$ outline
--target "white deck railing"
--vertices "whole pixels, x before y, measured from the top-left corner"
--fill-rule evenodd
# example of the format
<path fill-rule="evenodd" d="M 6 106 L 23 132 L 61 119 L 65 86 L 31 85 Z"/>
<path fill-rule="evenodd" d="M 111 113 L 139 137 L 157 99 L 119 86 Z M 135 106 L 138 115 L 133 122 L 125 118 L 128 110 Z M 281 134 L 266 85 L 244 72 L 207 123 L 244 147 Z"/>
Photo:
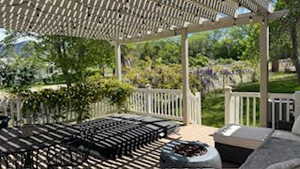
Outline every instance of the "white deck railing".
<path fill-rule="evenodd" d="M 202 123 L 202 102 L 201 95 L 200 93 L 196 93 L 194 96 L 193 93 L 190 97 L 190 105 L 191 119 L 192 123 L 201 125 Z"/>
<path fill-rule="evenodd" d="M 260 112 L 259 108 L 260 98 L 260 93 L 244 92 L 232 92 L 230 88 L 225 89 L 225 124 L 231 123 L 244 125 L 249 126 L 258 126 L 259 124 Z M 290 122 L 290 119 L 293 114 L 295 108 L 294 105 L 294 94 L 270 93 L 269 96 L 269 110 L 267 120 L 268 118 L 268 123 L 271 123 L 272 128 L 275 128 L 276 122 L 278 120 L 283 121 Z"/>
<path fill-rule="evenodd" d="M 6 97 L 2 97 L 1 99 L 0 97 L 0 114 L 2 114 L 11 118 L 10 123 L 10 125 L 15 126 L 19 126 L 23 124 L 42 124 L 56 122 L 60 122 L 64 121 L 67 122 L 71 122 L 76 120 L 76 113 L 71 111 L 65 112 L 63 113 L 58 110 L 58 108 L 48 107 L 43 103 L 40 103 L 40 107 L 38 111 L 39 112 L 33 112 L 29 115 L 25 115 L 22 111 L 22 107 L 23 105 L 22 100 L 18 99 L 14 99 Z M 112 105 L 106 100 L 102 101 L 91 105 L 90 117 L 93 118 L 104 116 L 110 113 L 112 113 L 116 111 L 117 107 Z M 58 115 L 61 115 L 65 117 L 53 117 Z"/>
<path fill-rule="evenodd" d="M 182 112 L 183 104 L 182 106 L 183 101 L 182 92 L 181 90 L 161 89 L 154 89 L 148 88 L 150 89 L 136 89 L 131 96 L 128 103 L 129 109 L 132 112 L 142 114 L 146 114 L 163 118 L 178 120 L 183 120 L 183 116 Z M 196 95 L 191 94 L 189 98 L 190 105 L 189 110 L 191 113 L 191 121 L 196 124 L 201 124 L 201 97 L 200 93 L 196 93 Z"/>
<path fill-rule="evenodd" d="M 179 90 L 156 89 L 155 89 L 138 89 L 134 91 L 129 100 L 129 109 L 131 112 L 138 113 L 147 114 L 160 117 L 178 120 L 182 120 L 182 92 Z"/>
<path fill-rule="evenodd" d="M 168 119 L 179 120 L 183 120 L 182 109 L 182 103 L 183 103 L 181 90 L 162 89 L 136 89 L 133 93 L 128 100 L 127 106 L 129 111 L 134 113 L 150 115 Z M 26 117 L 22 112 L 22 101 L 17 99 L 13 99 L 6 97 L 2 97 L 0 100 L 0 113 L 11 117 L 11 125 L 16 126 L 29 123 L 38 124 L 48 123 L 62 121 L 76 121 L 76 113 L 69 111 L 62 114 L 65 118 L 53 118 L 53 116 L 61 114 L 58 108 L 48 107 L 42 103 L 38 112 L 34 112 L 30 117 Z M 117 107 L 113 105 L 106 100 L 91 105 L 91 110 L 90 112 L 91 118 L 95 118 L 107 115 L 108 114 L 117 112 Z M 191 121 L 196 124 L 201 124 L 201 97 L 200 93 L 196 93 L 196 95 L 190 94 L 189 101 L 189 109 L 191 116 Z"/>

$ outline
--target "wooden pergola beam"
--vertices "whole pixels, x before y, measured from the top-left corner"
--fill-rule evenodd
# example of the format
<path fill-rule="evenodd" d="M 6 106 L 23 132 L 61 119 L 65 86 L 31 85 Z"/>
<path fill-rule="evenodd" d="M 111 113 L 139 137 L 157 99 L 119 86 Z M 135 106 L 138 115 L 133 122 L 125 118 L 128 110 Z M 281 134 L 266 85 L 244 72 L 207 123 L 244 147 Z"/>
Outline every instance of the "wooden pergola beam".
<path fill-rule="evenodd" d="M 202 7 L 207 8 L 216 12 L 221 12 L 219 13 L 225 14 L 229 16 L 236 17 L 237 15 L 237 13 L 236 13 L 239 6 L 238 3 L 235 2 L 231 0 L 221 1 L 223 0 L 188 0 L 195 3 Z"/>
<path fill-rule="evenodd" d="M 230 27 L 233 26 L 239 26 L 249 24 L 257 23 L 261 23 L 264 19 L 264 17 L 255 15 L 254 17 L 252 13 L 246 13 L 248 14 L 243 14 L 237 17 L 238 18 L 226 17 L 222 18 L 215 22 L 210 21 L 206 21 L 201 24 L 195 25 L 191 25 L 187 28 L 187 32 L 190 33 L 194 33 L 206 31 L 213 30 Z M 164 38 L 167 38 L 179 35 L 178 32 L 180 32 L 180 30 L 177 30 L 173 31 L 166 31 L 159 33 L 155 34 L 147 35 L 141 38 L 133 38 L 128 40 L 124 40 L 120 42 L 122 43 L 132 43 L 146 41 L 156 40 Z M 268 15 L 267 17 L 269 21 L 270 21 L 276 20 L 287 15 L 288 14 L 288 10 L 281 10 L 283 11 L 278 11 Z"/>
<path fill-rule="evenodd" d="M 273 10 L 271 6 L 271 3 L 273 3 L 269 0 L 265 1 L 259 0 L 251 0 L 252 2 L 253 3 L 257 5 L 258 7 L 259 12 L 262 13 L 269 13 L 273 12 Z"/>

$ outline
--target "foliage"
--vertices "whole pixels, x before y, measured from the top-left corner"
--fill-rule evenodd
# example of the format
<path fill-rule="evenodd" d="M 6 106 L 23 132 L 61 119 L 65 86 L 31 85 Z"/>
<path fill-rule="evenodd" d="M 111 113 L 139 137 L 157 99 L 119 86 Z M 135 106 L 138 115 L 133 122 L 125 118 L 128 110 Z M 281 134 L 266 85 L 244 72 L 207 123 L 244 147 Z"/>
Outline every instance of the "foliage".
<path fill-rule="evenodd" d="M 98 89 L 94 95 L 95 96 L 99 96 L 103 97 L 108 98 L 111 103 L 111 104 L 115 104 L 121 112 L 126 112 L 127 108 L 125 104 L 127 100 L 127 99 L 131 94 L 133 92 L 133 88 L 129 83 L 125 83 L 118 80 L 112 79 L 105 79 L 100 76 L 102 75 L 97 74 L 93 76 L 92 76 L 88 79 L 88 83 L 91 84 L 94 88 Z M 94 98 L 94 100 L 98 100 L 100 98 Z"/>
<path fill-rule="evenodd" d="M 34 34 L 23 33 L 15 32 L 8 32 L 6 38 L 1 42 L 4 44 L 4 48 L 6 52 L 1 55 L 6 55 L 11 57 L 15 57 L 14 55 L 7 53 L 12 50 L 18 39 L 29 36 L 34 38 L 34 41 L 29 42 L 23 50 L 24 55 L 33 56 L 40 59 L 38 61 L 50 64 L 54 64 L 56 68 L 62 72 L 65 82 L 69 87 L 73 82 L 84 81 L 86 78 L 88 73 L 87 69 L 91 67 L 101 69 L 98 71 L 103 71 L 104 68 L 107 67 L 113 68 L 114 64 L 114 59 L 113 55 L 114 50 L 112 45 L 106 41 L 93 40 L 89 40 L 81 38 L 74 37 L 56 36 L 41 36 Z"/>
<path fill-rule="evenodd" d="M 218 77 L 216 71 L 212 70 L 214 69 L 209 68 L 205 68 L 203 69 L 198 69 L 196 72 L 197 79 L 198 79 L 201 84 L 202 88 L 201 89 L 201 93 L 203 94 L 207 93 L 210 89 L 215 87 L 214 79 L 215 81 Z"/>
<path fill-rule="evenodd" d="M 235 62 L 236 61 L 230 58 L 228 59 L 221 58 L 217 60 L 217 63 L 223 65 L 231 64 Z"/>
<path fill-rule="evenodd" d="M 240 83 L 243 83 L 243 77 L 245 73 L 250 72 L 254 72 L 256 71 L 256 67 L 255 69 L 254 67 L 255 70 L 250 70 L 254 68 L 251 65 L 250 62 L 243 62 L 239 61 L 241 62 L 235 62 L 232 67 L 232 72 L 236 74 L 238 74 L 238 75 L 240 79 Z M 254 81 L 253 78 L 252 80 Z"/>
<path fill-rule="evenodd" d="M 166 40 L 162 40 L 150 42 L 146 42 L 142 43 L 125 45 L 122 52 L 123 52 L 125 57 L 124 60 L 130 60 L 126 58 L 128 57 L 132 57 L 132 55 L 143 61 L 147 61 L 151 60 L 152 63 L 163 64 L 178 64 L 180 61 L 180 45 L 178 39 L 168 39 Z"/>
<path fill-rule="evenodd" d="M 37 65 L 33 62 L 26 62 L 26 60 L 21 58 L 17 57 L 15 62 L 11 64 L 3 63 L 5 62 L 0 62 L 0 82 L 2 86 L 8 88 L 12 88 L 13 90 L 24 89 L 26 88 L 36 80 L 37 70 Z"/>
<path fill-rule="evenodd" d="M 271 46 L 274 51 L 274 52 L 279 51 L 278 54 L 281 54 L 286 57 L 290 57 L 292 59 L 295 66 L 298 77 L 298 81 L 300 81 L 300 52 L 299 47 L 300 43 L 299 39 L 300 7 L 300 1 L 298 0 L 278 0 L 277 4 L 276 5 L 276 10 L 287 9 L 289 10 L 289 14 L 285 17 L 284 17 L 279 20 L 272 23 L 271 27 L 271 31 L 273 35 L 273 38 L 271 38 L 272 42 L 273 42 Z M 277 55 L 273 53 L 271 54 L 273 54 L 278 58 L 283 57 L 279 55 Z"/>
<path fill-rule="evenodd" d="M 138 88 L 144 88 L 149 85 L 153 88 L 170 89 L 181 89 L 182 87 L 182 70 L 181 65 L 175 64 L 170 65 L 160 64 L 153 65 L 150 60 L 149 62 L 142 61 L 138 63 L 137 63 L 135 67 L 128 69 L 126 69 L 125 77 L 126 81 L 131 84 Z M 192 90 L 194 91 L 198 91 L 202 89 L 201 85 L 196 75 L 192 74 L 190 74 L 190 85 Z"/>
<path fill-rule="evenodd" d="M 73 82 L 84 81 L 87 73 L 87 68 L 92 67 L 97 67 L 112 66 L 113 60 L 113 51 L 112 47 L 108 42 L 104 41 L 92 40 L 88 40 L 80 38 L 59 36 L 40 36 L 34 46 L 35 54 L 41 58 L 41 59 L 51 63 L 54 63 L 57 68 L 61 69 L 65 80 L 69 87 Z"/>
<path fill-rule="evenodd" d="M 194 67 L 198 66 L 202 67 L 210 65 L 209 64 L 209 59 L 205 56 L 201 54 L 198 54 L 196 57 L 192 58 L 191 58 L 190 62 L 190 66 Z"/>
<path fill-rule="evenodd" d="M 112 104 L 116 104 L 120 109 L 124 110 L 126 100 L 132 92 L 132 88 L 131 86 L 112 79 L 108 80 L 102 80 L 95 81 L 91 80 L 90 82 L 82 83 L 78 83 L 69 87 L 62 87 L 56 90 L 50 89 L 39 91 L 24 91 L 17 94 L 18 98 L 21 98 L 24 102 L 23 106 L 22 111 L 25 115 L 31 117 L 36 118 L 41 115 L 41 108 L 40 110 L 41 103 L 49 109 L 55 110 L 54 111 L 51 118 L 58 120 L 66 117 L 66 113 L 72 111 L 77 113 L 76 121 L 81 122 L 86 119 L 90 117 L 89 110 L 90 112 L 90 105 L 100 101 L 104 98 L 108 98 Z"/>

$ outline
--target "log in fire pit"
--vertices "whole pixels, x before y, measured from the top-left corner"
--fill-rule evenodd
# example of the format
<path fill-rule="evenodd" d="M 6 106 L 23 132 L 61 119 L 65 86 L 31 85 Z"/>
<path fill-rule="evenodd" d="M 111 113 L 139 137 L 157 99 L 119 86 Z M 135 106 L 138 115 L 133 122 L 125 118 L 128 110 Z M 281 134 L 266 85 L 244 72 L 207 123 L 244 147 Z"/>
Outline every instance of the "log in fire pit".
<path fill-rule="evenodd" d="M 200 169 L 211 168 L 220 169 L 222 168 L 221 159 L 216 149 L 205 144 L 200 142 L 177 141 L 172 141 L 164 146 L 161 152 L 160 159 L 160 167 L 165 169 L 170 168 L 196 168 Z"/>

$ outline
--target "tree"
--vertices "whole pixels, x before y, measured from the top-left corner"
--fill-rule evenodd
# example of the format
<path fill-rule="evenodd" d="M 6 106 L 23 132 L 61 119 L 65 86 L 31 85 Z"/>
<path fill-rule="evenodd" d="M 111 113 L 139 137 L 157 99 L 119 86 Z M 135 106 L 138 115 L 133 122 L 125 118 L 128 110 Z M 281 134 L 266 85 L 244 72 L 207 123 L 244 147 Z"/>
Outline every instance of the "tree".
<path fill-rule="evenodd" d="M 252 81 L 256 81 L 257 80 L 259 64 L 260 60 L 260 56 L 259 39 L 260 24 L 255 24 L 247 27 L 246 26 L 247 35 L 248 33 L 247 38 L 245 38 L 242 42 L 244 47 L 244 51 L 242 53 L 242 60 L 244 60 L 248 61 L 253 70 L 252 73 Z"/>
<path fill-rule="evenodd" d="M 35 55 L 48 62 L 54 63 L 57 68 L 61 69 L 62 73 L 67 85 L 70 86 L 72 82 L 80 81 L 84 81 L 87 72 L 87 68 L 92 67 L 97 67 L 112 66 L 114 62 L 113 61 L 113 50 L 111 45 L 107 41 L 90 40 L 79 38 L 74 37 L 56 36 L 40 36 L 34 45 Z"/>
<path fill-rule="evenodd" d="M 85 80 L 87 74 L 89 73 L 88 68 L 100 68 L 103 72 L 104 67 L 114 67 L 113 46 L 106 41 L 100 40 L 91 40 L 80 38 L 75 37 L 57 36 L 42 36 L 35 34 L 15 32 L 7 32 L 7 36 L 3 41 L 7 50 L 12 48 L 14 43 L 21 38 L 27 37 L 31 37 L 35 39 L 26 46 L 24 50 L 29 55 L 38 58 L 43 61 L 49 63 L 53 63 L 57 68 L 61 70 L 65 81 L 68 86 L 70 86 L 72 82 L 76 82 Z"/>
<path fill-rule="evenodd" d="M 299 38 L 299 34 L 300 12 L 300 1 L 298 0 L 278 0 L 276 7 L 277 10 L 284 9 L 288 9 L 289 13 L 287 17 L 282 18 L 278 21 L 272 23 L 272 32 L 276 38 L 273 39 L 274 44 L 273 48 L 285 49 L 289 49 L 291 52 L 286 55 L 290 55 L 291 59 L 292 59 L 295 66 L 299 82 L 300 80 L 300 63 Z M 282 43 L 275 43 L 279 41 L 284 42 Z M 289 39 L 290 43 L 288 41 Z"/>

